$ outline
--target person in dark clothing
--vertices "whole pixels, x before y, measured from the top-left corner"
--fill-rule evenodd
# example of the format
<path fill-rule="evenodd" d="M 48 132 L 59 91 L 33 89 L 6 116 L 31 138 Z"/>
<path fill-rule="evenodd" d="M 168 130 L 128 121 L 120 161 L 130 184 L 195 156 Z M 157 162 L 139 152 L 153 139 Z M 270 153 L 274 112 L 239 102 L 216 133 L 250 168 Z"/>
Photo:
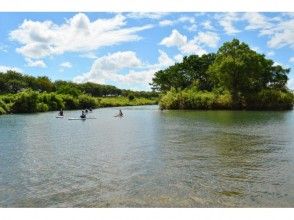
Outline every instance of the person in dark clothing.
<path fill-rule="evenodd" d="M 59 113 L 59 116 L 63 116 L 63 110 L 61 109 Z"/>
<path fill-rule="evenodd" d="M 86 118 L 86 116 L 83 110 L 82 112 L 82 116 L 81 114 L 80 118 Z"/>

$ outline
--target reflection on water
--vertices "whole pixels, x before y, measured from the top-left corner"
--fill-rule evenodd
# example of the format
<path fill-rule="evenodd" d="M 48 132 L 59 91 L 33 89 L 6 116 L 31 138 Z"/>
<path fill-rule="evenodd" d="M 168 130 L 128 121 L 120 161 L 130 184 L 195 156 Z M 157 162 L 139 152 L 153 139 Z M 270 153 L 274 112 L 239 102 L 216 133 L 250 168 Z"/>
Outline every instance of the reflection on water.
<path fill-rule="evenodd" d="M 8 115 L 0 117 L 0 207 L 7 207 L 294 207 L 294 177 L 293 173 L 294 140 L 293 136 L 294 124 L 294 112 L 194 111 L 159 111 L 157 106 L 123 107 L 125 118 L 113 118 L 117 112 L 116 108 L 97 109 L 92 114 L 98 120 L 78 121 L 71 121 L 55 118 L 55 113 L 30 114 L 26 115 Z M 67 117 L 75 117 L 80 113 L 76 111 L 65 112 Z"/>

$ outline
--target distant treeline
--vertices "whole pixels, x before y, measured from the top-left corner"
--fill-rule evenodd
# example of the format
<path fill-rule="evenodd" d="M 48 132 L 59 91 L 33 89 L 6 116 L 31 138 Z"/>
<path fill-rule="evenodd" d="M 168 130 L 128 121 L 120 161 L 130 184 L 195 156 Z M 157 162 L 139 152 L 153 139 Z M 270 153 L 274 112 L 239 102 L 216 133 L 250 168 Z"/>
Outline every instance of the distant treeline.
<path fill-rule="evenodd" d="M 30 113 L 37 112 L 54 111 L 62 109 L 79 109 L 105 107 L 156 104 L 158 101 L 158 92 L 135 91 L 119 89 L 117 87 L 109 85 L 102 85 L 89 82 L 80 84 L 66 81 L 58 81 L 52 82 L 47 76 L 37 77 L 26 75 L 13 71 L 8 71 L 5 73 L 0 73 L 0 114 L 15 113 Z"/>
<path fill-rule="evenodd" d="M 161 108 L 166 109 L 242 109 L 265 110 L 276 110 L 293 109 L 294 95 L 286 86 L 290 69 L 275 64 L 273 60 L 269 59 L 253 50 L 246 44 L 235 39 L 230 42 L 224 43 L 216 53 L 205 54 L 201 56 L 195 55 L 184 57 L 183 61 L 171 66 L 166 69 L 156 72 L 151 84 L 154 90 L 162 93 L 160 104 Z"/>
<path fill-rule="evenodd" d="M 25 75 L 14 71 L 7 71 L 6 73 L 0 72 L 0 94 L 6 94 L 10 93 L 15 94 L 24 90 L 29 89 L 36 91 L 43 92 L 55 92 L 59 94 L 69 94 L 76 97 L 82 94 L 87 94 L 95 97 L 116 96 L 123 96 L 127 97 L 129 96 L 149 98 L 154 97 L 158 97 L 158 93 L 150 91 L 135 91 L 120 89 L 114 86 L 110 85 L 106 85 L 98 84 L 90 82 L 84 83 L 76 83 L 68 81 L 64 81 L 60 80 L 53 82 L 49 78 L 45 76 L 35 77 L 29 75 Z"/>

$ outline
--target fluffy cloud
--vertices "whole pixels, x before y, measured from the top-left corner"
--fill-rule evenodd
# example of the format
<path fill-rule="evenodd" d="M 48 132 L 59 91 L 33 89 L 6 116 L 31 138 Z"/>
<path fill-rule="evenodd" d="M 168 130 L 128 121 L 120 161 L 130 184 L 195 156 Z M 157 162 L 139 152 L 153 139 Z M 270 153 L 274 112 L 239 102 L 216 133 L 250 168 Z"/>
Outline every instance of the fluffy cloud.
<path fill-rule="evenodd" d="M 101 47 L 108 46 L 130 41 L 135 41 L 141 39 L 141 37 L 137 35 L 137 32 L 153 27 L 150 25 L 146 25 L 139 27 L 126 27 L 126 19 L 124 15 L 119 14 L 111 18 L 105 19 L 98 19 L 91 22 L 87 16 L 82 13 L 78 13 L 63 24 L 59 25 L 56 24 L 51 21 L 37 22 L 39 21 L 24 20 L 22 24 L 17 29 L 10 32 L 10 39 L 16 41 L 22 45 L 21 47 L 17 48 L 17 51 L 24 56 L 33 59 L 38 59 L 57 54 L 62 54 L 65 52 L 87 52 L 92 51 Z"/>
<path fill-rule="evenodd" d="M 272 25 L 267 17 L 262 15 L 263 14 L 258 13 L 254 13 L 250 12 L 251 13 L 245 13 L 243 17 L 243 19 L 247 21 L 248 23 L 248 24 L 245 28 L 245 30 L 253 30 L 260 29 L 262 30 L 260 34 L 263 35 L 270 33 L 270 29 L 272 28 Z"/>
<path fill-rule="evenodd" d="M 294 19 L 290 19 L 292 20 L 288 20 L 280 22 L 273 28 L 272 33 L 273 33 L 270 40 L 268 42 L 268 46 L 272 48 L 280 48 L 285 46 L 289 46 L 294 49 Z"/>
<path fill-rule="evenodd" d="M 166 19 L 159 22 L 159 26 L 170 26 L 180 23 L 188 23 L 192 26 L 194 27 L 192 27 L 186 26 L 185 28 L 190 31 L 194 31 L 197 26 L 196 26 L 195 22 L 196 22 L 194 17 L 192 16 L 180 16 L 180 17 L 174 20 L 172 20 Z"/>
<path fill-rule="evenodd" d="M 33 60 L 29 58 L 26 58 L 27 66 L 32 67 L 38 67 L 43 68 L 47 67 L 47 66 L 43 60 Z"/>
<path fill-rule="evenodd" d="M 206 51 L 197 45 L 193 40 L 189 41 L 188 40 L 186 36 L 180 33 L 175 29 L 173 29 L 171 35 L 161 40 L 160 45 L 163 45 L 167 47 L 177 47 L 180 52 L 186 55 L 192 54 L 196 54 L 201 55 L 205 53 L 206 53 Z"/>
<path fill-rule="evenodd" d="M 207 30 L 214 30 L 216 29 L 212 26 L 211 21 L 207 20 L 201 24 L 202 27 Z"/>
<path fill-rule="evenodd" d="M 220 39 L 220 38 L 217 33 L 208 31 L 206 32 L 199 32 L 197 36 L 193 39 L 200 44 L 203 44 L 207 46 L 212 48 L 216 48 Z"/>
<path fill-rule="evenodd" d="M 171 20 L 166 20 L 168 19 L 164 20 L 163 20 L 159 22 L 159 25 L 162 26 L 170 26 L 174 24 L 175 23 Z"/>
<path fill-rule="evenodd" d="M 89 72 L 83 74 L 74 78 L 74 82 L 85 82 L 90 81 L 98 83 L 103 83 L 111 82 L 115 84 L 119 84 L 121 88 L 138 87 L 138 86 L 145 89 L 149 89 L 148 83 L 150 83 L 155 72 L 161 69 L 170 65 L 174 64 L 174 60 L 169 57 L 164 51 L 159 50 L 159 55 L 157 63 L 153 64 L 146 64 L 141 61 L 137 56 L 135 52 L 131 51 L 118 52 L 101 57 L 95 60 Z M 126 72 L 128 73 L 121 73 Z"/>
<path fill-rule="evenodd" d="M 216 19 L 219 20 L 219 24 L 223 27 L 225 32 L 229 35 L 233 35 L 241 31 L 234 26 L 234 24 L 235 22 L 239 20 L 240 20 L 240 18 L 237 13 L 233 13 L 232 12 L 228 13 L 225 13 L 221 15 L 216 16 Z"/>
<path fill-rule="evenodd" d="M 69 62 L 64 62 L 60 64 L 60 67 L 67 68 L 71 68 L 72 66 L 73 65 Z"/>
<path fill-rule="evenodd" d="M 19 68 L 15 67 L 7 66 L 0 65 L 0 72 L 7 72 L 9 70 L 16 71 L 17 72 L 21 72 L 19 73 L 23 72 L 23 70 Z"/>
<path fill-rule="evenodd" d="M 132 13 L 128 13 L 125 15 L 129 18 L 136 19 L 145 19 L 143 18 L 153 19 L 157 20 L 160 19 L 168 14 L 169 13 L 159 12 L 130 12 Z"/>
<path fill-rule="evenodd" d="M 287 83 L 287 87 L 292 90 L 294 90 L 294 78 L 290 78 Z"/>

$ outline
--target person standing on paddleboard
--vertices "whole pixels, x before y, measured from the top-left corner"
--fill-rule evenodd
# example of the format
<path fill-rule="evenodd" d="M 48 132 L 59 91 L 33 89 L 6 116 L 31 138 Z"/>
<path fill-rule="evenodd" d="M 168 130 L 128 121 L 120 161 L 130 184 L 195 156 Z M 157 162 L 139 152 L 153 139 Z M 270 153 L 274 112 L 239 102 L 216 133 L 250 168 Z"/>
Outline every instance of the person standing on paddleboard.
<path fill-rule="evenodd" d="M 121 110 L 120 108 L 118 116 L 119 115 L 121 118 L 123 115 L 123 114 Z"/>
<path fill-rule="evenodd" d="M 59 116 L 63 116 L 63 111 L 64 110 L 60 109 Z"/>
<path fill-rule="evenodd" d="M 81 114 L 80 118 L 86 118 L 86 116 L 83 110 L 82 112 L 82 116 Z"/>

